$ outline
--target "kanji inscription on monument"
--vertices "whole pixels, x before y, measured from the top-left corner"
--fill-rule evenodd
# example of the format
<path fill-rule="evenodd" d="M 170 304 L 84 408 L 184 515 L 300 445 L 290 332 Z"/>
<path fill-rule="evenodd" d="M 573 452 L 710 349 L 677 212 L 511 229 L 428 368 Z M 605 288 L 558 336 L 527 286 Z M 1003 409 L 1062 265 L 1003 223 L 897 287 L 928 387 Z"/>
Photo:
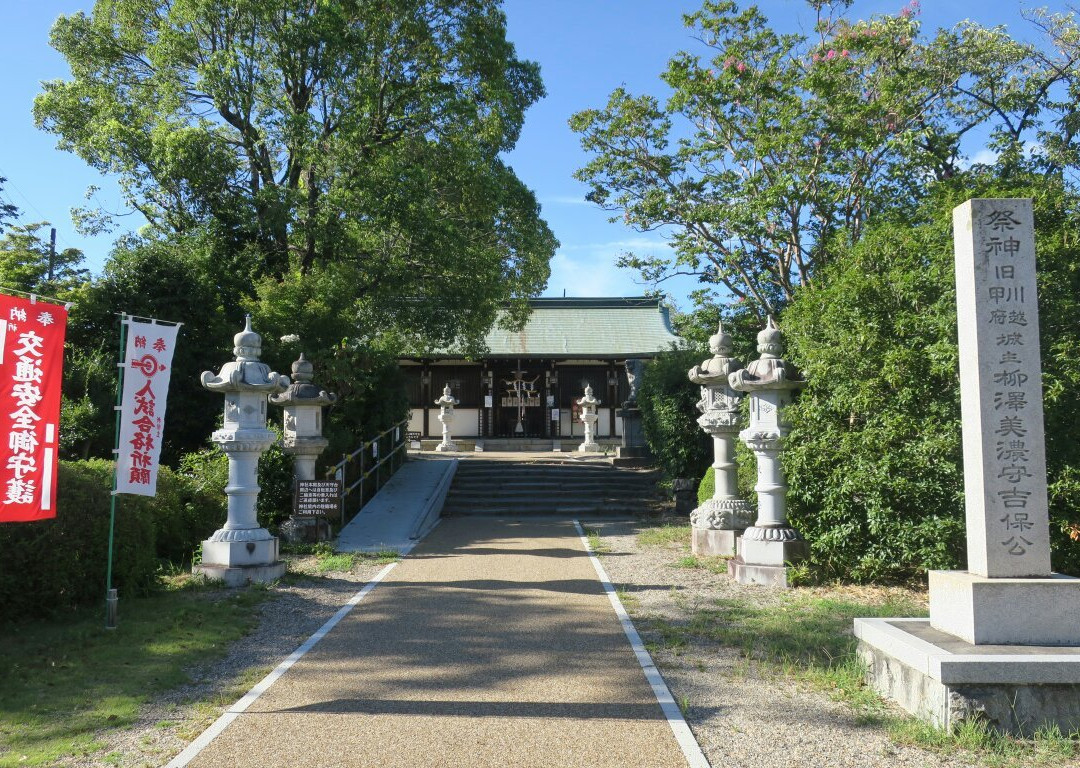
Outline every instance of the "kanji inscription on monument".
<path fill-rule="evenodd" d="M 968 571 L 983 577 L 1037 577 L 1051 574 L 1035 259 L 1032 204 L 1030 199 L 972 199 L 953 210 L 965 483 Z"/>

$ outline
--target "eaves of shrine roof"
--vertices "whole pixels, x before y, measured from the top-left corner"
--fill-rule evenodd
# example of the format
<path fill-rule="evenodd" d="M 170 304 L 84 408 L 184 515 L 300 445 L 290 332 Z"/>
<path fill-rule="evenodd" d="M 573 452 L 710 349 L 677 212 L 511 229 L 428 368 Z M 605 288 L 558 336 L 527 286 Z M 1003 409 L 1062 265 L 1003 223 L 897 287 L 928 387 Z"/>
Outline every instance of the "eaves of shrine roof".
<path fill-rule="evenodd" d="M 496 324 L 485 337 L 488 352 L 484 358 L 540 357 L 558 359 L 607 359 L 650 358 L 663 351 L 684 345 L 682 340 L 673 333 L 667 308 L 658 299 L 646 297 L 601 297 L 597 298 L 537 298 L 530 301 L 532 312 L 525 326 L 519 331 L 509 331 Z M 452 352 L 440 351 L 430 356 L 435 360 L 457 357 Z"/>

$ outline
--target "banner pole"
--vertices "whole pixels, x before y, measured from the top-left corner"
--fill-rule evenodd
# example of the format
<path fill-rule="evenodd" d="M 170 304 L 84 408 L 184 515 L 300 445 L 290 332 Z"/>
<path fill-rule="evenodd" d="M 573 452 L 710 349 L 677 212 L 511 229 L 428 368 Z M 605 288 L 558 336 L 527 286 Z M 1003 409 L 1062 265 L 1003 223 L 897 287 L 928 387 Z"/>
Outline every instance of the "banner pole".
<path fill-rule="evenodd" d="M 121 422 L 121 413 L 126 345 L 126 333 L 127 329 L 126 316 L 120 313 L 120 340 L 115 412 L 114 455 L 114 468 L 112 490 L 111 494 L 107 570 L 106 615 L 105 629 L 115 629 L 117 625 L 118 601 L 117 591 L 112 588 L 112 574 L 117 491 L 117 482 L 119 467 L 119 441 Z"/>

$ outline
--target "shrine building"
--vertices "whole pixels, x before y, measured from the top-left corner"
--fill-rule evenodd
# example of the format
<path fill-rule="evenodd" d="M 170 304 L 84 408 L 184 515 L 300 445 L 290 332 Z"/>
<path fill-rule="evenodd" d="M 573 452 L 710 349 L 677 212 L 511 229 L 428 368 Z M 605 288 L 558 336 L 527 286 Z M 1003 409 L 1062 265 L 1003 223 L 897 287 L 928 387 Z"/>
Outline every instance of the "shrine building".
<path fill-rule="evenodd" d="M 487 353 L 482 359 L 468 360 L 448 352 L 401 360 L 411 411 L 409 430 L 414 437 L 432 438 L 442 434 L 435 402 L 447 384 L 458 401 L 453 422 L 453 438 L 580 440 L 584 432 L 575 401 L 583 396 L 585 385 L 592 385 L 594 396 L 600 400 L 596 436 L 611 441 L 622 436 L 621 420 L 616 412 L 630 393 L 625 364 L 627 360 L 648 360 L 682 342 L 671 329 L 668 311 L 657 299 L 642 297 L 606 297 L 602 298 L 540 298 L 529 301 L 533 311 L 522 331 L 508 331 L 496 325 L 486 336 Z"/>

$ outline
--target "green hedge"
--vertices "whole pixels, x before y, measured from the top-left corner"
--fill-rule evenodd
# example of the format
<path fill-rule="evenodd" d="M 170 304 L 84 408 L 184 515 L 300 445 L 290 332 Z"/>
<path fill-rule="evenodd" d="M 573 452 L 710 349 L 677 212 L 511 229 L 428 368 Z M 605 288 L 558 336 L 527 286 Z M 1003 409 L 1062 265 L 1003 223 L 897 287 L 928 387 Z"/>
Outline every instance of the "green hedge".
<path fill-rule="evenodd" d="M 706 357 L 707 353 L 698 349 L 688 350 L 672 350 L 660 353 L 655 359 L 645 366 L 638 396 L 645 439 L 658 465 L 668 478 L 699 477 L 712 460 L 711 439 L 701 430 L 696 421 L 699 414 L 695 406 L 700 398 L 700 388 L 688 380 L 687 371 Z"/>
<path fill-rule="evenodd" d="M 110 504 L 113 464 L 104 460 L 60 462 L 57 491 L 57 518 L 33 523 L 7 523 L 0 527 L 0 623 L 102 600 L 105 592 Z M 157 497 L 118 496 L 114 548 L 113 583 L 126 596 L 143 592 L 151 585 L 162 561 L 185 562 L 201 541 L 223 523 L 225 516 L 225 499 L 220 490 L 200 486 L 195 479 L 161 467 Z"/>

